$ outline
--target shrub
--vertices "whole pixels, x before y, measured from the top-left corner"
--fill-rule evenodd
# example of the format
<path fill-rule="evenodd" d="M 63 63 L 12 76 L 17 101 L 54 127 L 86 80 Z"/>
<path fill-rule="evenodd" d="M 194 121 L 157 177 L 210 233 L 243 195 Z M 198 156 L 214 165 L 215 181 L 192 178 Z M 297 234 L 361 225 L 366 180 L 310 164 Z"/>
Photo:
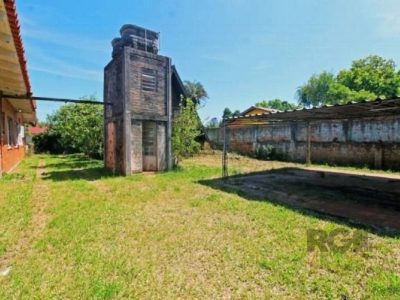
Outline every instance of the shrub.
<path fill-rule="evenodd" d="M 104 125 L 103 114 L 103 107 L 99 105 L 81 104 L 74 103 L 61 106 L 58 110 L 48 117 L 48 132 L 37 136 L 33 138 L 34 146 L 36 152 L 58 153 L 74 153 L 81 152 L 93 158 L 101 158 L 103 155 L 103 129 Z M 94 96 L 87 98 L 80 98 L 82 99 L 95 100 Z"/>
<path fill-rule="evenodd" d="M 34 135 L 32 139 L 34 144 L 34 152 L 37 153 L 43 153 L 58 154 L 65 153 L 66 151 L 60 142 L 60 137 L 58 134 L 46 132 L 35 136 Z"/>
<path fill-rule="evenodd" d="M 174 162 L 175 166 L 178 165 L 182 158 L 190 157 L 200 151 L 200 144 L 195 140 L 201 133 L 199 120 L 196 109 L 196 104 L 189 98 L 185 100 L 183 98 L 180 104 L 179 112 L 173 123 L 172 138 L 172 145 L 174 158 Z"/>
<path fill-rule="evenodd" d="M 261 145 L 257 147 L 255 152 L 255 156 L 257 159 L 266 160 L 284 160 L 286 159 L 285 154 L 273 146 L 271 145 Z"/>

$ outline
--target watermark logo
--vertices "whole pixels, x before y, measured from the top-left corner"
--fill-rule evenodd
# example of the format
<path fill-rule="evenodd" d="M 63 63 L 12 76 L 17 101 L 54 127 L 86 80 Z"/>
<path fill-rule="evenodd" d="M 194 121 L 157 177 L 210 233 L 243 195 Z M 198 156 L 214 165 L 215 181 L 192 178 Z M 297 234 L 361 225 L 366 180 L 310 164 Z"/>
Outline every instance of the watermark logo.
<path fill-rule="evenodd" d="M 359 230 L 351 230 L 343 228 L 338 228 L 331 231 L 328 231 L 320 229 L 307 229 L 307 252 L 315 252 L 318 248 L 320 252 L 334 252 L 343 253 L 349 251 L 360 251 L 360 252 L 368 250 L 369 246 L 369 239 L 368 235 L 365 231 Z"/>

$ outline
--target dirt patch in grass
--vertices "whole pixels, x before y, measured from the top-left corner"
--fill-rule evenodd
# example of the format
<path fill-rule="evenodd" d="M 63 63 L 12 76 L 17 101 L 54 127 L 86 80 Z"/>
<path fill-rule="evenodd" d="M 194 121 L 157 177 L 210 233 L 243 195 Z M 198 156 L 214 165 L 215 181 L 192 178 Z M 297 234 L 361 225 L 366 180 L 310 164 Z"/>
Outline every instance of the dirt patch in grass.
<path fill-rule="evenodd" d="M 23 236 L 4 253 L 0 260 L 0 269 L 9 268 L 18 257 L 22 257 L 27 254 L 27 252 L 33 244 L 39 238 L 47 223 L 47 213 L 46 215 L 47 198 L 49 195 L 49 190 L 47 185 L 43 181 L 43 177 L 45 174 L 45 161 L 40 161 L 36 171 L 36 183 L 31 193 L 30 203 L 32 214 L 30 223 L 27 229 L 23 232 Z"/>
<path fill-rule="evenodd" d="M 223 179 L 204 181 L 204 183 L 223 190 L 236 192 L 245 197 L 261 200 L 271 200 L 293 208 L 305 209 L 335 217 L 348 222 L 372 227 L 377 230 L 389 233 L 400 233 L 400 178 L 395 176 L 384 177 L 384 175 L 374 176 L 370 174 L 334 171 L 329 171 L 322 169 L 281 168 L 262 172 L 257 172 L 234 176 Z"/>
<path fill-rule="evenodd" d="M 230 176 L 261 171 L 271 170 L 285 168 L 294 168 L 318 171 L 324 171 L 341 173 L 358 175 L 380 177 L 400 179 L 400 172 L 396 172 L 389 170 L 369 169 L 365 167 L 343 166 L 333 166 L 322 164 L 313 164 L 308 166 L 303 163 L 267 160 L 260 160 L 234 153 L 228 153 L 228 172 Z M 211 151 L 203 152 L 190 160 L 199 166 L 199 164 L 212 167 L 218 167 L 222 168 L 222 152 L 217 150 L 213 150 Z"/>

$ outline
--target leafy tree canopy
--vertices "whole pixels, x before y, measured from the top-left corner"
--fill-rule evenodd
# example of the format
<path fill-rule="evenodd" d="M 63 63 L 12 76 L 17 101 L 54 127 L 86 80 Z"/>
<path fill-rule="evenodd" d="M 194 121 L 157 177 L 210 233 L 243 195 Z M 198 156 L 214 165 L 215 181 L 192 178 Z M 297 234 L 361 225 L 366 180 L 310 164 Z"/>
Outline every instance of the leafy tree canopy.
<path fill-rule="evenodd" d="M 379 56 L 373 55 L 362 59 L 353 61 L 351 68 L 347 70 L 341 70 L 337 76 L 329 72 L 324 71 L 319 74 L 314 74 L 305 84 L 298 88 L 297 92 L 297 96 L 299 103 L 308 107 L 317 106 L 324 104 L 340 104 L 352 101 L 374 100 L 378 97 L 385 98 L 390 98 L 395 97 L 400 94 L 400 72 L 396 71 L 396 67 L 393 60 L 386 60 Z"/>
<path fill-rule="evenodd" d="M 396 69 L 396 65 L 392 59 L 385 60 L 383 57 L 372 55 L 362 59 L 353 61 L 351 68 L 348 70 L 344 70 L 340 71 L 337 77 L 337 82 L 357 92 L 362 91 L 367 91 L 375 94 L 376 96 L 384 98 L 392 98 L 397 96 L 400 92 L 400 73 Z"/>
<path fill-rule="evenodd" d="M 336 82 L 329 87 L 329 89 L 326 94 L 326 100 L 320 104 L 344 104 L 350 102 L 359 102 L 365 100 L 372 100 L 377 98 L 376 94 L 372 92 L 365 90 L 356 91 L 351 89 L 346 86 Z"/>
<path fill-rule="evenodd" d="M 208 98 L 208 94 L 204 87 L 200 82 L 196 81 L 185 81 L 184 83 L 186 91 L 188 92 L 189 96 L 196 105 L 200 105 L 203 102 Z"/>
<path fill-rule="evenodd" d="M 332 84 L 335 83 L 335 76 L 329 72 L 324 71 L 321 73 L 312 75 L 308 82 L 299 88 L 297 92 L 299 103 L 305 105 L 306 107 L 317 106 L 322 104 L 326 102 L 326 96 Z"/>
<path fill-rule="evenodd" d="M 297 108 L 298 106 L 295 104 L 290 103 L 286 101 L 281 100 L 276 98 L 277 99 L 268 100 L 264 100 L 256 103 L 255 106 L 269 108 L 276 109 L 282 111 L 289 110 L 293 110 Z"/>
<path fill-rule="evenodd" d="M 192 156 L 200 151 L 200 144 L 195 140 L 201 133 L 198 115 L 196 110 L 197 106 L 191 98 L 187 99 L 182 99 L 179 109 L 179 113 L 174 120 L 172 128 L 172 145 L 175 165 L 178 165 L 180 161 L 184 158 Z"/>
<path fill-rule="evenodd" d="M 236 116 L 238 116 L 242 113 L 238 110 L 236 110 L 233 112 L 227 107 L 226 107 L 223 112 L 222 118 L 224 119 Z"/>
<path fill-rule="evenodd" d="M 235 110 L 232 114 L 232 116 L 238 116 L 242 113 L 238 110 Z"/>
<path fill-rule="evenodd" d="M 226 107 L 223 112 L 222 118 L 225 119 L 231 117 L 232 117 L 233 114 L 231 110 L 227 107 Z"/>
<path fill-rule="evenodd" d="M 79 104 L 68 104 L 63 106 L 53 114 L 48 116 L 49 133 L 50 135 L 59 137 L 59 142 L 63 148 L 67 151 L 68 149 L 84 153 L 92 157 L 102 157 L 103 153 L 103 108 L 101 105 Z M 91 97 L 82 98 L 80 99 L 97 100 L 92 95 Z"/>

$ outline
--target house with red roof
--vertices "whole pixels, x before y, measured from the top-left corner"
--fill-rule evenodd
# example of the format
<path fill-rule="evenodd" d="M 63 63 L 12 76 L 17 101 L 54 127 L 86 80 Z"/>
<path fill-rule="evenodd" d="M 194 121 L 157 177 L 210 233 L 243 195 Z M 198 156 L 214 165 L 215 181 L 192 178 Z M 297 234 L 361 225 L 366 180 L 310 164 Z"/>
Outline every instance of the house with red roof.
<path fill-rule="evenodd" d="M 279 111 L 275 109 L 256 106 L 252 106 L 240 113 L 240 116 L 244 117 L 247 116 L 260 115 L 274 113 Z M 240 126 L 253 124 L 254 125 L 258 124 L 260 122 L 255 120 L 244 118 L 240 118 L 238 119 L 232 120 L 228 123 L 228 127 Z"/>
<path fill-rule="evenodd" d="M 36 115 L 36 104 L 30 97 L 31 93 L 31 89 L 20 29 L 17 12 L 14 0 L 0 0 L 0 174 L 13 170 L 25 156 L 26 149 L 25 130 L 26 124 L 35 124 L 37 120 Z M 7 98 L 7 95 L 19 96 L 26 95 L 25 99 L 13 99 Z"/>
<path fill-rule="evenodd" d="M 33 136 L 45 133 L 48 131 L 48 127 L 47 126 L 35 125 L 37 126 L 32 126 L 28 127 L 28 133 L 32 136 Z"/>

